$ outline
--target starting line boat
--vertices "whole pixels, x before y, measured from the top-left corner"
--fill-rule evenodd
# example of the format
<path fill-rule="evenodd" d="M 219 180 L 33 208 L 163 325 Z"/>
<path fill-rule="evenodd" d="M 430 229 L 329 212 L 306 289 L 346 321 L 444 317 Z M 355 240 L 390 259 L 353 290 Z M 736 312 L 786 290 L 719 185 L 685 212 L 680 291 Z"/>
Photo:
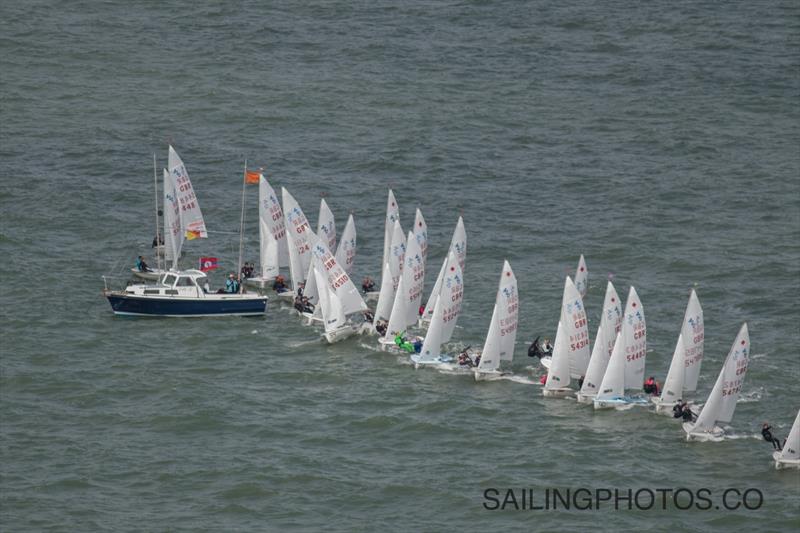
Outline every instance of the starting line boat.
<path fill-rule="evenodd" d="M 120 291 L 104 289 L 103 294 L 108 300 L 114 313 L 118 315 L 176 317 L 229 316 L 250 316 L 263 315 L 266 311 L 268 298 L 257 294 L 241 293 L 216 293 L 208 292 L 208 278 L 199 269 L 165 273 L 155 284 L 133 284 Z"/>

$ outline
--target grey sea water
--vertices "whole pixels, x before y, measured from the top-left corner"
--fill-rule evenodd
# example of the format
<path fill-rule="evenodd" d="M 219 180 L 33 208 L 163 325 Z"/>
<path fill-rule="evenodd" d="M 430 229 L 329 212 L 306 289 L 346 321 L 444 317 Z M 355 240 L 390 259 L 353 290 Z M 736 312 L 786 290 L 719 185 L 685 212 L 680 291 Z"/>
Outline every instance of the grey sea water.
<path fill-rule="evenodd" d="M 758 428 L 765 419 L 784 438 L 798 410 L 800 267 L 800 8 L 796 2 L 425 2 L 28 2 L 0 3 L 0 254 L 2 353 L 0 357 L 0 529 L 5 531 L 568 530 L 797 530 L 800 480 L 797 472 L 775 472 Z M 521 311 L 513 380 L 482 383 L 433 371 L 415 371 L 396 356 L 378 353 L 367 336 L 327 347 L 274 300 L 263 319 L 116 319 L 101 294 L 103 274 L 119 285 L 139 252 L 149 255 L 154 226 L 152 153 L 165 166 L 167 143 L 172 143 L 188 166 L 211 236 L 185 245 L 187 267 L 203 254 L 221 258 L 215 284 L 237 263 L 242 167 L 264 167 L 272 184 L 289 188 L 315 224 L 320 195 L 324 193 L 341 229 L 352 210 L 359 235 L 355 274 L 379 277 L 387 187 L 394 187 L 406 228 L 420 206 L 430 227 L 430 266 L 440 263 L 458 215 L 463 213 L 468 235 L 464 309 L 450 348 L 483 343 L 503 258 L 509 260 L 519 280 Z M 686 443 L 678 423 L 645 410 L 598 413 L 569 401 L 543 400 L 536 381 L 542 370 L 526 357 L 527 342 L 536 334 L 555 335 L 564 276 L 572 273 L 582 253 L 591 273 L 586 304 L 593 336 L 609 275 L 622 296 L 633 284 L 642 299 L 648 323 L 647 373 L 664 380 L 690 289 L 695 287 L 706 315 L 706 353 L 697 397 L 707 395 L 742 321 L 750 327 L 753 355 L 740 402 L 724 443 Z M 712 509 L 592 510 L 485 510 L 485 489 L 533 489 L 540 503 L 547 489 L 709 488 Z M 760 490 L 764 502 L 757 510 L 716 508 L 725 488 Z M 247 190 L 247 259 L 256 259 L 256 191 Z"/>

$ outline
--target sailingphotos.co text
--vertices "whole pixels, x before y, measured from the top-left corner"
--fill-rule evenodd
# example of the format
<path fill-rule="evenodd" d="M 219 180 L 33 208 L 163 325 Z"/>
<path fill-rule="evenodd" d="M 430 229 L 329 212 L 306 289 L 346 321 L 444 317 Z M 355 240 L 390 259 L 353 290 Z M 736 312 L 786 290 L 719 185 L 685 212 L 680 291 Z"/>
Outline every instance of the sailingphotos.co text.
<path fill-rule="evenodd" d="M 721 489 L 699 488 L 695 489 L 685 488 L 539 488 L 486 488 L 483 492 L 483 509 L 490 511 L 542 511 L 575 510 L 583 511 L 598 510 L 716 510 L 741 511 L 760 509 L 764 503 L 764 494 L 757 488 L 733 488 Z"/>

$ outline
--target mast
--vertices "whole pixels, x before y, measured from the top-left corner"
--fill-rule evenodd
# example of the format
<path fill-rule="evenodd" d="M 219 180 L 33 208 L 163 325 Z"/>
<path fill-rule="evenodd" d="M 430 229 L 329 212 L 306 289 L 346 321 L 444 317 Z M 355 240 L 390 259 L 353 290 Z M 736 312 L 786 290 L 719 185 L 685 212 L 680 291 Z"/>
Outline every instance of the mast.
<path fill-rule="evenodd" d="M 245 160 L 243 175 L 242 200 L 242 205 L 240 223 L 240 236 L 238 264 L 237 267 L 236 276 L 240 277 L 242 267 L 244 246 L 244 232 L 245 210 L 245 198 L 247 167 L 247 160 Z M 243 292 L 243 280 L 239 278 L 239 291 Z"/>
<path fill-rule="evenodd" d="M 153 157 L 154 181 L 154 199 L 155 213 L 156 241 L 155 252 L 157 265 L 157 269 L 161 271 L 161 258 L 158 252 L 158 248 L 161 242 L 159 228 L 158 201 L 158 185 L 157 172 L 156 155 L 154 152 Z M 166 249 L 164 249 L 165 253 Z"/>

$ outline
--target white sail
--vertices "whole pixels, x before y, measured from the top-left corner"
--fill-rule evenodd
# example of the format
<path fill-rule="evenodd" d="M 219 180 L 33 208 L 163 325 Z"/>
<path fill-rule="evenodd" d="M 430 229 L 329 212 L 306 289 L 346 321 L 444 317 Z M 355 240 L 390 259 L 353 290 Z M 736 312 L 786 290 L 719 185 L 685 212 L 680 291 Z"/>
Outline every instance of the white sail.
<path fill-rule="evenodd" d="M 455 253 L 463 274 L 465 264 L 466 252 L 466 233 L 462 217 L 459 217 L 451 239 L 450 247 L 448 249 L 448 254 L 451 252 Z M 434 287 L 427 301 L 421 320 L 424 322 L 430 322 L 440 290 L 445 270 L 444 264 L 435 282 Z M 444 263 L 447 264 L 447 256 Z"/>
<path fill-rule="evenodd" d="M 443 302 L 440 298 L 435 305 L 430 326 L 425 336 L 421 350 L 418 356 L 412 355 L 412 358 L 421 363 L 429 363 L 434 362 L 441 356 L 441 344 L 446 341 L 443 340 L 444 314 L 444 306 Z"/>
<path fill-rule="evenodd" d="M 617 334 L 612 352 L 607 368 L 600 385 L 596 397 L 597 400 L 603 400 L 621 396 L 624 394 L 625 380 L 625 357 L 622 339 L 621 332 Z"/>
<path fill-rule="evenodd" d="M 646 353 L 646 325 L 643 307 L 634 287 L 631 286 L 626 304 L 621 331 L 621 340 L 623 344 L 623 353 L 625 357 L 625 389 L 638 390 L 643 388 Z"/>
<path fill-rule="evenodd" d="M 681 331 L 686 349 L 685 362 L 685 369 L 683 387 L 684 392 L 694 392 L 696 388 L 704 351 L 704 326 L 703 311 L 700 305 L 696 292 L 692 289 L 685 313 Z"/>
<path fill-rule="evenodd" d="M 321 309 L 321 316 L 323 320 L 325 331 L 330 333 L 343 326 L 347 320 L 339 298 L 327 285 L 327 281 L 323 273 L 324 269 L 316 257 L 313 262 L 316 284 L 319 288 L 319 299 L 317 307 Z"/>
<path fill-rule="evenodd" d="M 366 310 L 367 306 L 358 290 L 342 267 L 337 263 L 332 253 L 323 240 L 319 238 L 310 231 L 309 236 L 312 255 L 319 260 L 319 263 L 324 270 L 328 287 L 341 303 L 342 311 L 345 315 Z"/>
<path fill-rule="evenodd" d="M 407 302 L 405 297 L 404 282 L 403 276 L 399 281 L 392 308 L 386 332 L 386 338 L 389 339 L 406 330 L 406 310 Z"/>
<path fill-rule="evenodd" d="M 385 223 L 384 246 L 382 264 L 385 264 L 389 259 L 389 252 L 393 237 L 394 226 L 395 222 L 399 220 L 399 208 L 392 190 L 389 189 L 387 202 L 387 206 Z"/>
<path fill-rule="evenodd" d="M 376 325 L 381 321 L 390 319 L 391 309 L 393 305 L 395 291 L 391 282 L 391 272 L 389 262 L 384 264 L 382 277 L 382 281 L 374 316 L 373 324 Z"/>
<path fill-rule="evenodd" d="M 395 291 L 403 268 L 406 248 L 406 238 L 398 219 L 393 224 L 391 244 L 390 244 L 388 261 L 390 265 L 390 269 L 392 274 L 392 283 Z"/>
<path fill-rule="evenodd" d="M 516 279 L 508 261 L 504 261 L 498 289 L 488 332 L 481 354 L 481 358 L 478 367 L 482 371 L 496 371 L 503 360 L 509 361 L 513 360 L 513 355 L 518 324 L 518 309 L 519 305 L 517 283 Z"/>
<path fill-rule="evenodd" d="M 184 164 L 171 145 L 169 146 L 168 163 L 168 170 L 175 184 L 181 209 L 181 213 L 182 229 L 186 238 L 190 240 L 197 238 L 207 238 L 208 236 L 202 213 L 197 198 L 195 194 L 187 171 Z"/>
<path fill-rule="evenodd" d="M 685 356 L 686 350 L 683 335 L 679 334 L 678 340 L 673 354 L 667 377 L 664 383 L 660 399 L 661 403 L 675 403 L 682 398 L 683 386 L 685 378 Z"/>
<path fill-rule="evenodd" d="M 181 213 L 177 193 L 177 189 L 171 175 L 163 168 L 164 189 L 163 192 L 163 201 L 165 252 L 165 259 L 167 262 L 172 261 L 172 269 L 178 270 L 178 262 L 185 237 L 181 227 Z"/>
<path fill-rule="evenodd" d="M 282 193 L 289 259 L 290 272 L 293 289 L 296 289 L 298 285 L 304 281 L 309 268 L 311 257 L 310 245 L 308 241 L 308 236 L 311 231 L 308 221 L 298 203 L 285 187 L 282 187 Z"/>
<path fill-rule="evenodd" d="M 425 267 L 419 243 L 414 232 L 409 232 L 407 240 L 406 249 L 404 259 L 404 265 L 401 277 L 403 281 L 403 295 L 405 310 L 404 322 L 407 327 L 417 322 L 418 315 L 424 284 Z"/>
<path fill-rule="evenodd" d="M 545 385 L 545 389 L 549 390 L 569 387 L 570 382 L 570 366 L 567 334 L 562 323 L 559 320 L 556 336 L 554 342 L 553 354 Z"/>
<path fill-rule="evenodd" d="M 286 239 L 285 222 L 282 207 L 274 191 L 262 173 L 259 177 L 259 211 L 260 265 L 262 278 L 271 278 L 278 275 L 280 267 L 289 266 L 289 257 Z"/>
<path fill-rule="evenodd" d="M 579 259 L 579 262 L 576 270 L 574 282 L 580 293 L 582 298 L 585 298 L 588 290 L 588 270 L 586 266 L 585 260 L 582 254 Z"/>
<path fill-rule="evenodd" d="M 593 347 L 581 390 L 581 394 L 587 396 L 596 395 L 608 365 L 617 335 L 621 328 L 622 318 L 622 306 L 613 284 L 609 281 L 607 285 L 601 319 Z"/>
<path fill-rule="evenodd" d="M 336 231 L 334 215 L 327 204 L 324 198 L 321 198 L 317 231 L 317 236 L 324 241 L 331 251 L 336 250 Z"/>
<path fill-rule="evenodd" d="M 424 267 L 426 263 L 428 243 L 428 238 L 427 225 L 423 216 L 419 208 L 417 208 L 415 215 L 414 226 L 413 231 L 420 248 L 423 267 Z"/>
<path fill-rule="evenodd" d="M 315 317 L 320 318 L 322 312 L 317 305 L 319 298 L 320 289 L 325 287 L 325 285 L 319 286 L 316 277 L 314 273 L 316 269 L 317 264 L 312 255 L 312 260 L 310 261 L 308 270 L 305 277 L 306 281 L 304 286 L 303 295 L 308 298 L 311 303 L 315 305 L 314 314 Z M 324 271 L 320 266 L 320 270 L 324 278 Z M 309 232 L 309 236 L 311 236 L 312 232 Z"/>
<path fill-rule="evenodd" d="M 590 356 L 588 323 L 585 310 L 581 296 L 577 288 L 568 275 L 565 281 L 560 319 L 564 332 L 565 345 L 567 350 L 571 377 L 576 379 L 585 375 Z"/>
<path fill-rule="evenodd" d="M 465 268 L 465 264 L 467 249 L 467 238 L 464 223 L 462 217 L 459 216 L 451 241 L 449 250 L 452 250 L 456 255 L 460 268 L 463 272 Z"/>
<path fill-rule="evenodd" d="M 791 428 L 782 450 L 778 454 L 777 459 L 781 461 L 800 461 L 800 410 L 798 413 Z"/>
<path fill-rule="evenodd" d="M 348 275 L 352 277 L 355 256 L 356 254 L 356 230 L 352 213 L 350 214 L 347 221 L 344 231 L 343 230 L 335 256 L 337 261 L 342 267 Z"/>
<path fill-rule="evenodd" d="M 443 261 L 442 265 L 426 304 L 421 319 L 424 322 L 430 322 L 432 318 L 433 312 L 440 293 L 446 267 L 449 258 L 446 256 Z"/>
<path fill-rule="evenodd" d="M 442 327 L 441 342 L 445 342 L 449 341 L 455 328 L 462 306 L 464 286 L 463 275 L 456 256 L 452 251 L 449 255 L 438 303 L 442 303 Z"/>
<path fill-rule="evenodd" d="M 313 259 L 310 268 L 311 272 L 307 279 L 305 294 L 312 287 L 317 294 L 314 302 L 314 314 L 319 316 L 327 327 L 328 320 L 334 320 L 330 303 L 330 292 L 327 288 L 327 282 L 321 266 L 316 259 Z"/>
<path fill-rule="evenodd" d="M 746 373 L 749 361 L 750 345 L 749 335 L 746 322 L 741 328 L 728 354 L 713 388 L 695 423 L 689 431 L 692 433 L 711 431 L 718 422 L 726 423 L 731 421 Z"/>

